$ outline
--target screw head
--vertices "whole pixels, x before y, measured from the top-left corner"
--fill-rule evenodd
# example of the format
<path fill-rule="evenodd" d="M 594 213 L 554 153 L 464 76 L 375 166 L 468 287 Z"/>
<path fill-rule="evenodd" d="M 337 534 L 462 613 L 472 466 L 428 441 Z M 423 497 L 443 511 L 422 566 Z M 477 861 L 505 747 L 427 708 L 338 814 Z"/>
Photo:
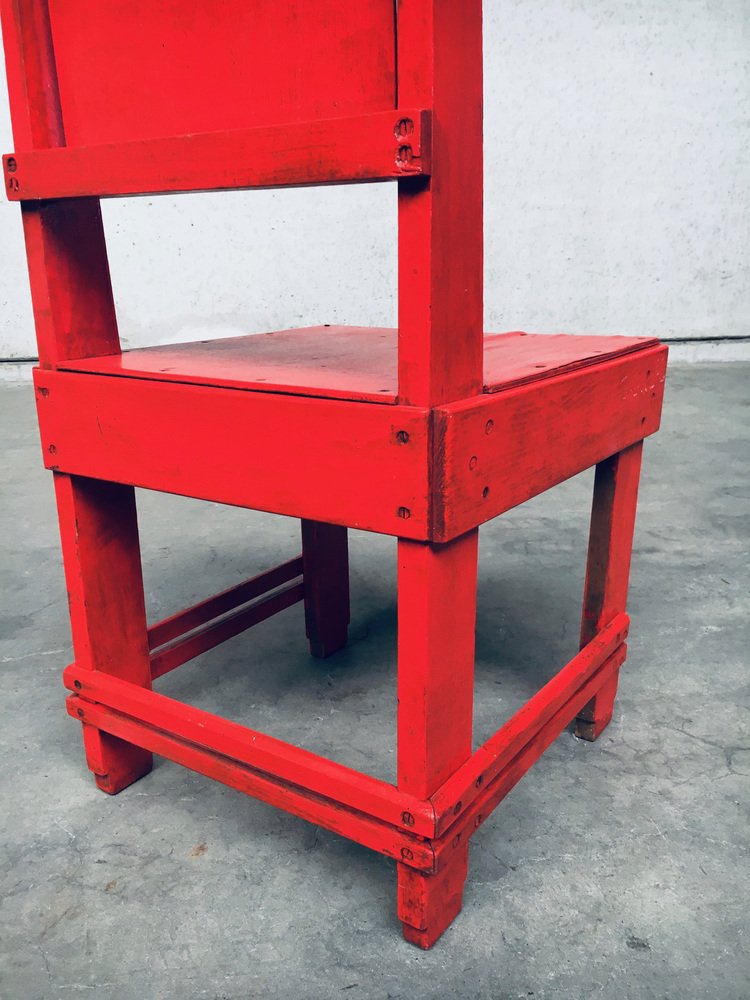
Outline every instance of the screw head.
<path fill-rule="evenodd" d="M 402 814 L 402 821 L 405 825 L 409 826 L 413 826 L 415 822 L 414 817 L 410 812 L 404 811 Z"/>
<path fill-rule="evenodd" d="M 397 516 L 403 519 L 409 519 L 411 515 L 410 509 L 403 506 L 398 508 L 397 512 Z"/>
<path fill-rule="evenodd" d="M 413 852 L 408 848 L 405 847 L 401 849 L 401 855 L 405 860 L 409 860 L 413 859 Z"/>
<path fill-rule="evenodd" d="M 414 123 L 412 119 L 408 118 L 403 118 L 396 122 L 394 130 L 394 136 L 398 139 L 404 138 L 414 132 Z"/>
<path fill-rule="evenodd" d="M 489 435 L 493 432 L 494 428 L 494 422 L 492 419 L 488 419 L 485 425 L 485 433 Z"/>

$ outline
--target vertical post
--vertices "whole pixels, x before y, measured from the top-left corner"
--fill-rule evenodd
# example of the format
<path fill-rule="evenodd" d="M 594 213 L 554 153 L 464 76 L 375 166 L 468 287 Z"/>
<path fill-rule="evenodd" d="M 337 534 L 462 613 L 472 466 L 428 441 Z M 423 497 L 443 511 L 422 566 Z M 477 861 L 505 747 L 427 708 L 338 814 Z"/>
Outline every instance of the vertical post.
<path fill-rule="evenodd" d="M 471 755 L 473 702 L 478 529 L 442 546 L 399 540 L 398 551 L 398 788 L 427 799 Z M 437 875 L 424 875 L 404 865 L 398 865 L 398 911 L 406 939 L 424 948 L 430 948 L 460 911 L 468 863 L 468 842 L 458 849 L 449 865 Z"/>
<path fill-rule="evenodd" d="M 347 531 L 345 527 L 302 519 L 304 598 L 306 633 L 309 640 L 311 654 L 318 658 L 325 658 L 345 646 L 350 617 L 348 547 Z"/>
<path fill-rule="evenodd" d="M 55 473 L 55 483 L 76 666 L 89 670 L 98 670 L 146 687 L 152 687 L 134 491 L 132 487 Z M 152 754 L 84 723 L 83 730 L 87 762 L 100 789 L 114 795 L 148 772 L 152 765 Z"/>
<path fill-rule="evenodd" d="M 431 408 L 481 392 L 483 371 L 483 297 L 482 0 L 398 0 L 398 105 L 432 108 L 432 176 L 399 181 L 398 360 L 399 402 Z M 477 552 L 478 531 L 474 530 L 445 546 L 399 540 L 398 741 L 398 787 L 427 798 L 471 753 Z M 428 949 L 460 911 L 468 862 L 467 843 L 439 875 L 429 876 L 398 865 L 398 911 L 407 940 Z"/>
<path fill-rule="evenodd" d="M 596 465 L 581 632 L 581 649 L 618 613 L 626 610 L 627 597 L 642 451 L 641 441 Z M 611 720 L 619 680 L 619 670 L 606 683 L 580 713 L 576 721 L 576 736 L 592 742 L 601 734 Z"/>
<path fill-rule="evenodd" d="M 481 392 L 483 369 L 483 154 L 482 131 L 482 0 L 398 0 L 398 101 L 401 106 L 432 108 L 432 177 L 399 181 L 398 214 L 399 218 L 398 313 L 399 335 L 399 398 L 402 403 L 433 407 Z"/>
<path fill-rule="evenodd" d="M 22 203 L 22 215 L 40 363 L 50 369 L 67 359 L 116 353 L 120 350 L 99 199 L 86 198 L 40 203 Z M 8 73 L 10 103 L 15 145 L 18 150 L 41 149 L 66 145 L 47 1 L 43 0 L 0 0 Z"/>
<path fill-rule="evenodd" d="M 150 688 L 151 680 L 134 491 L 131 487 L 56 474 L 55 484 L 76 662 L 85 669 L 100 670 Z M 119 342 L 100 207 L 97 199 L 73 199 L 65 201 L 21 204 L 39 356 L 42 367 L 53 368 L 66 359 L 120 352 Z M 0 0 L 6 53 L 14 139 L 17 149 L 42 149 L 66 145 L 47 0 Z M 83 730 L 87 761 L 99 787 L 114 794 L 150 770 L 152 754 L 85 724 Z"/>

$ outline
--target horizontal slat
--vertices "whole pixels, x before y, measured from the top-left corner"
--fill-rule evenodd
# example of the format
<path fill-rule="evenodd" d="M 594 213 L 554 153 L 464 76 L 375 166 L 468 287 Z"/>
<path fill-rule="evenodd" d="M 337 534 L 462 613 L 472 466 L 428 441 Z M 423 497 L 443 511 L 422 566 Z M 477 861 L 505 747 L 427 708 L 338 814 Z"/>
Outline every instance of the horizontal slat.
<path fill-rule="evenodd" d="M 408 827 L 409 833 L 430 835 L 434 830 L 432 805 L 397 789 L 392 785 L 321 757 L 308 751 L 139 686 L 99 672 L 80 669 L 73 664 L 64 671 L 64 685 L 83 699 L 104 705 L 137 722 L 243 766 L 261 771 L 277 780 L 298 786 L 318 795 L 334 800 L 342 807 L 350 808 L 389 824 Z M 412 822 L 404 823 L 403 813 L 408 813 Z M 136 739 L 135 744 L 148 746 Z"/>
<path fill-rule="evenodd" d="M 493 781 L 484 786 L 481 793 L 468 808 L 463 811 L 458 822 L 432 842 L 436 852 L 435 863 L 436 870 L 443 868 L 449 861 L 452 854 L 467 838 L 472 836 L 492 812 L 555 740 L 580 710 L 596 693 L 612 674 L 619 670 L 626 658 L 628 648 L 623 644 L 609 658 L 526 744 L 521 751 L 506 764 Z"/>
<path fill-rule="evenodd" d="M 195 629 L 273 589 L 302 575 L 303 569 L 302 557 L 300 556 L 254 577 L 179 612 L 151 626 L 148 630 L 149 649 L 153 650 L 166 643 Z"/>
<path fill-rule="evenodd" d="M 483 787 L 490 783 L 525 745 L 539 732 L 550 719 L 602 665 L 624 641 L 628 633 L 629 617 L 623 613 L 618 615 L 504 725 L 473 754 L 471 758 L 454 773 L 431 798 L 436 814 L 436 833 L 441 835 L 479 795 Z"/>
<path fill-rule="evenodd" d="M 249 606 L 240 608 L 200 628 L 186 636 L 177 638 L 151 655 L 151 673 L 153 679 L 160 677 L 186 662 L 302 600 L 304 596 L 304 583 L 290 584 L 280 590 L 261 599 Z"/>
<path fill-rule="evenodd" d="M 417 109 L 395 110 L 362 115 L 218 132 L 203 133 L 81 147 L 65 147 L 8 154 L 3 159 L 7 196 L 14 201 L 91 196 L 106 197 L 169 192 L 285 186 L 396 179 L 429 173 L 429 111 Z"/>
<path fill-rule="evenodd" d="M 446 542 L 588 468 L 653 433 L 659 428 L 665 379 L 667 347 L 646 348 L 575 372 L 438 408 L 436 424 L 436 454 L 442 455 L 442 467 L 436 471 L 433 505 L 433 539 Z"/>
<path fill-rule="evenodd" d="M 67 710 L 72 717 L 153 752 L 271 805 L 277 807 L 420 870 L 430 871 L 434 863 L 431 845 L 399 830 L 395 827 L 334 801 L 256 771 L 247 765 L 184 741 L 170 733 L 165 732 L 106 707 L 89 703 L 74 695 L 67 699 Z"/>
<path fill-rule="evenodd" d="M 44 459 L 48 469 L 224 503 L 412 538 L 428 537 L 428 411 L 417 408 L 249 392 L 243 390 L 36 369 L 35 378 Z"/>

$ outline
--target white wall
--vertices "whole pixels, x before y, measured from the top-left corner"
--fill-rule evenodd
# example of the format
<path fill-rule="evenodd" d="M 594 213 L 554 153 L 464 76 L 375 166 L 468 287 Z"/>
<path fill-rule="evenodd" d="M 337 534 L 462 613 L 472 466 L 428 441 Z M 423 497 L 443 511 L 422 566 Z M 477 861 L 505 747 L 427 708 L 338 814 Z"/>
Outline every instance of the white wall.
<path fill-rule="evenodd" d="M 651 334 L 674 338 L 750 336 L 749 186 L 750 176 L 750 3 L 746 0 L 485 0 L 486 126 L 486 329 Z M 124 345 L 130 346 L 327 322 L 395 325 L 395 192 L 391 184 L 323 189 L 195 195 L 104 202 L 112 270 Z M 35 351 L 18 207 L 0 202 L 0 358 L 27 357 Z M 5 90 L 0 91 L 0 148 L 12 149 Z"/>

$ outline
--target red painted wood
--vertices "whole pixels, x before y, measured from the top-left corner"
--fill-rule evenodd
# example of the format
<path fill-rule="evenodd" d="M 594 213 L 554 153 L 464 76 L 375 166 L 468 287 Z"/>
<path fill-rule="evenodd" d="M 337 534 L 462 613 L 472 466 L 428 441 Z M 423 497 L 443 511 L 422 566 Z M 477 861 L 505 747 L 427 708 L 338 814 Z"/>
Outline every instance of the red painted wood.
<path fill-rule="evenodd" d="M 148 632 L 149 647 L 152 651 L 168 642 L 212 621 L 218 617 L 302 575 L 302 558 L 297 557 L 177 613 L 149 627 Z"/>
<path fill-rule="evenodd" d="M 629 622 L 627 615 L 620 613 L 585 645 L 580 652 L 462 765 L 454 771 L 436 792 L 430 797 L 436 814 L 436 835 L 442 835 L 481 793 L 524 747 L 602 666 L 624 641 L 627 635 Z"/>
<path fill-rule="evenodd" d="M 35 375 L 45 462 L 56 478 L 77 665 L 66 672 L 69 711 L 82 722 L 88 762 L 102 788 L 114 793 L 148 770 L 154 751 L 375 849 L 399 861 L 399 914 L 408 940 L 429 948 L 460 910 L 470 836 L 577 712 L 579 735 L 595 738 L 609 719 L 625 650 L 622 638 L 641 440 L 659 427 L 666 351 L 645 338 L 482 336 L 481 2 L 437 0 L 259 0 L 255 3 L 84 4 L 81 0 L 0 0 L 16 154 L 5 161 L 7 193 L 21 205 L 42 370 Z M 72 195 L 385 178 L 399 181 L 399 332 L 330 328 L 120 353 L 98 200 Z M 344 641 L 348 607 L 345 524 L 399 536 L 399 789 L 151 692 L 150 679 L 305 594 L 307 626 L 315 651 L 330 652 Z M 581 653 L 471 758 L 471 726 L 477 525 L 597 462 Z M 159 623 L 149 633 L 160 645 L 149 663 L 133 484 L 302 517 L 304 583 L 285 581 L 270 594 L 253 580 Z"/>
<path fill-rule="evenodd" d="M 0 0 L 0 11 L 11 116 L 15 145 L 19 151 L 63 145 L 65 141 L 47 4 L 44 0 Z"/>
<path fill-rule="evenodd" d="M 67 700 L 66 707 L 71 716 L 123 740 L 136 740 L 150 751 L 216 780 L 226 785 L 363 845 L 392 858 L 402 858 L 405 850 L 411 853 L 411 863 L 428 871 L 434 864 L 432 848 L 430 844 L 371 817 L 340 805 L 337 801 L 317 796 L 306 787 L 280 781 L 231 759 L 186 742 L 147 724 L 133 719 L 113 709 L 90 703 L 71 695 Z"/>
<path fill-rule="evenodd" d="M 590 637 L 626 607 L 630 566 L 642 453 L 642 442 L 638 442 L 596 466 L 581 633 L 581 645 L 590 641 Z M 615 672 L 604 687 L 582 710 L 576 722 L 576 734 L 582 739 L 595 740 L 611 720 L 619 676 Z"/>
<path fill-rule="evenodd" d="M 481 793 L 461 815 L 460 820 L 440 837 L 432 841 L 435 851 L 436 871 L 449 870 L 465 849 L 469 839 L 486 820 L 505 797 L 569 724 L 580 709 L 620 668 L 627 656 L 627 647 L 623 644 L 553 717 L 542 727 L 526 745 L 502 770 L 494 780 L 486 785 Z"/>
<path fill-rule="evenodd" d="M 447 540 L 502 513 L 655 432 L 659 426 L 664 385 L 667 348 L 649 348 L 560 376 L 438 409 L 435 452 L 443 459 L 435 472 L 432 527 L 435 540 Z"/>
<path fill-rule="evenodd" d="M 132 488 L 57 474 L 55 483 L 74 652 L 79 670 L 85 676 L 110 675 L 147 689 L 151 682 L 135 501 Z M 99 788 L 113 795 L 150 771 L 152 764 L 151 754 L 138 746 L 100 731 L 91 724 L 85 724 L 83 730 L 87 762 Z"/>
<path fill-rule="evenodd" d="M 56 367 L 70 359 L 102 354 L 110 356 L 119 354 L 120 347 L 99 203 L 94 199 L 22 206 L 24 232 L 40 362 L 43 368 Z"/>
<path fill-rule="evenodd" d="M 240 388 L 386 403 L 397 402 L 397 331 L 383 328 L 324 326 L 133 350 L 107 357 L 85 358 L 60 366 L 73 370 Z M 532 335 L 515 332 L 485 335 L 484 391 L 492 393 L 599 364 L 656 344 L 652 339 L 640 338 L 557 335 Z"/>
<path fill-rule="evenodd" d="M 288 584 L 271 594 L 229 613 L 185 636 L 179 637 L 151 654 L 151 672 L 154 679 L 163 675 L 253 626 L 292 606 L 304 598 L 304 586 L 301 582 Z"/>
<path fill-rule="evenodd" d="M 45 465 L 58 470 L 282 514 L 411 537 L 421 537 L 428 531 L 429 493 L 427 478 L 429 435 L 427 413 L 416 408 L 371 406 L 367 404 L 237 391 L 201 386 L 37 370 L 35 374 Z"/>
<path fill-rule="evenodd" d="M 444 547 L 399 540 L 398 551 L 398 788 L 423 799 L 432 795 L 471 756 L 478 531 L 472 531 Z M 453 860 L 443 873 L 434 877 L 400 873 L 398 884 L 398 911 L 407 939 L 423 947 L 430 947 L 460 910 L 468 856 L 465 852 Z"/>
<path fill-rule="evenodd" d="M 206 190 L 277 187 L 395 179 L 429 173 L 429 112 L 416 109 L 398 109 L 370 115 L 329 119 L 222 132 L 209 132 L 94 146 L 73 146 L 7 154 L 3 158 L 6 192 L 11 201 L 82 197 L 101 197 Z M 400 122 L 410 123 L 411 130 L 408 160 L 399 154 L 404 145 L 398 131 Z"/>
<path fill-rule="evenodd" d="M 398 103 L 433 108 L 433 127 L 430 182 L 410 180 L 399 182 L 398 322 L 399 330 L 399 399 L 419 406 L 432 406 L 469 396 L 481 391 L 483 315 L 482 148 L 482 0 L 452 3 L 441 0 L 407 0 L 398 4 Z"/>
<path fill-rule="evenodd" d="M 68 143 L 76 145 L 124 141 L 374 112 L 396 107 L 394 0 L 255 0 L 251 3 L 234 0 L 212 3 L 190 0 L 177 3 L 151 3 L 146 0 L 129 0 L 125 3 L 91 3 L 84 0 L 49 0 L 60 90 Z"/>
<path fill-rule="evenodd" d="M 348 540 L 346 528 L 303 519 L 301 527 L 302 533 L 305 592 L 305 614 L 306 634 L 309 640 L 311 654 L 317 658 L 325 658 L 345 646 L 350 618 Z"/>
<path fill-rule="evenodd" d="M 157 729 L 180 741 L 261 772 L 265 775 L 336 802 L 341 806 L 403 830 L 410 836 L 429 835 L 435 830 L 431 805 L 408 792 L 297 747 L 137 685 L 72 665 L 63 673 L 66 687 L 78 695 L 86 708 L 90 702 L 96 702 L 126 716 L 132 721 Z M 404 823 L 404 813 L 409 814 L 410 822 Z M 171 753 L 155 750 L 173 759 Z"/>

